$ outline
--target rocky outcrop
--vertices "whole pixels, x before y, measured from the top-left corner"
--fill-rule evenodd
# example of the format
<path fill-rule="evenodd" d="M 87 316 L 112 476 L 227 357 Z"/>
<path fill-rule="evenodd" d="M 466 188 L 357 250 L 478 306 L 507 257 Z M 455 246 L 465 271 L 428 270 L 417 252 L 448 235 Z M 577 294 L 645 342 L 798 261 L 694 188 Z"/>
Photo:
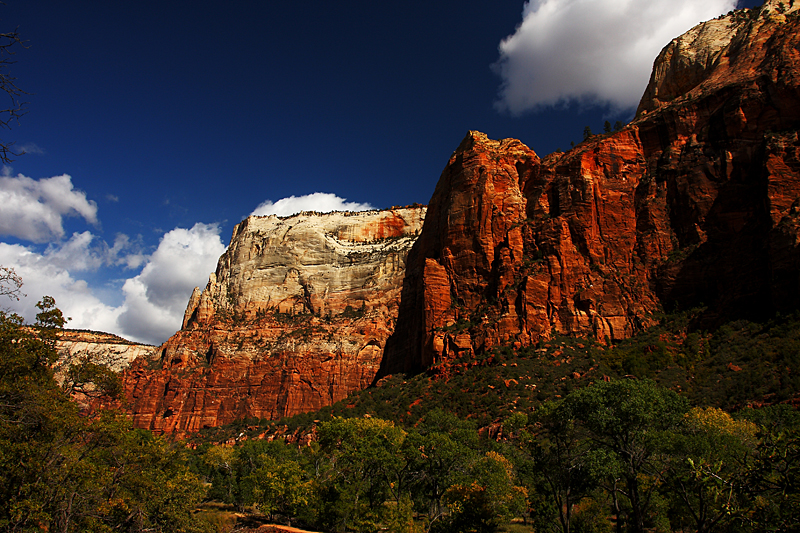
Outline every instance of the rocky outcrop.
<path fill-rule="evenodd" d="M 696 107 L 696 103 L 712 93 L 734 91 L 756 97 L 752 104 L 766 103 L 762 97 L 769 97 L 770 91 L 782 87 L 797 87 L 792 79 L 798 76 L 793 64 L 796 60 L 794 51 L 785 47 L 792 47 L 790 34 L 797 22 L 800 4 L 794 0 L 767 0 L 761 8 L 745 9 L 702 23 L 672 41 L 660 53 L 655 61 L 650 80 L 637 110 L 637 116 L 676 104 Z M 792 105 L 789 99 L 781 98 L 781 105 Z M 766 118 L 772 120 L 777 117 L 767 116 Z M 745 133 L 749 128 L 738 133 Z"/>
<path fill-rule="evenodd" d="M 620 132 L 593 137 L 569 152 L 552 154 L 543 159 L 517 140 L 492 141 L 479 132 L 470 132 L 450 159 L 435 190 L 420 238 L 410 253 L 396 331 L 388 342 L 380 374 L 414 372 L 503 344 L 520 348 L 557 333 L 588 335 L 604 340 L 622 339 L 645 327 L 656 310 L 706 306 L 705 325 L 735 317 L 764 317 L 778 310 L 796 309 L 800 297 L 798 211 L 800 204 L 800 84 L 800 20 L 797 6 L 770 1 L 759 10 L 743 10 L 701 25 L 669 44 L 659 56 L 635 120 Z"/>
<path fill-rule="evenodd" d="M 55 337 L 55 347 L 58 357 L 52 366 L 54 377 L 58 384 L 67 388 L 71 396 L 82 408 L 89 409 L 116 402 L 101 389 L 97 389 L 93 382 L 75 381 L 76 375 L 71 373 L 71 369 L 87 364 L 104 366 L 117 373 L 124 371 L 136 360 L 151 359 L 158 350 L 157 346 L 138 344 L 112 334 L 85 330 L 63 330 L 57 330 Z"/>
<path fill-rule="evenodd" d="M 93 363 L 102 364 L 117 372 L 124 370 L 138 357 L 149 358 L 158 350 L 156 346 L 137 344 L 112 334 L 82 330 L 59 330 L 56 342 L 56 350 L 59 357 L 55 365 L 57 370 L 82 358 Z"/>
<path fill-rule="evenodd" d="M 369 385 L 379 367 L 385 343 L 394 328 L 407 253 L 420 232 L 425 214 L 424 206 L 359 213 L 305 213 L 290 217 L 250 217 L 235 227 L 231 243 L 203 291 L 196 289 L 187 307 L 183 328 L 162 346 L 154 359 L 139 358 L 124 376 L 125 395 L 136 426 L 162 432 L 185 432 L 222 424 L 246 417 L 274 418 L 319 409 Z"/>

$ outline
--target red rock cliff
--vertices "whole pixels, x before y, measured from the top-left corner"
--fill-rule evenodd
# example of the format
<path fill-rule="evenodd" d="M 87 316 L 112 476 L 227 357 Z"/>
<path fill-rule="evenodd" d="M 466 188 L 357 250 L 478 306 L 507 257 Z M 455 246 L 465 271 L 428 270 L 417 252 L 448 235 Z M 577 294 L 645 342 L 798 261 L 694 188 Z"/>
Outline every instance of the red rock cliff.
<path fill-rule="evenodd" d="M 800 141 L 797 134 L 800 123 L 800 20 L 796 6 L 785 8 L 772 0 L 759 10 L 744 10 L 700 25 L 672 42 L 660 53 L 635 120 L 621 132 L 593 137 L 566 154 L 556 153 L 542 159 L 518 140 L 495 141 L 471 131 L 451 157 L 432 197 L 422 234 L 409 255 L 396 331 L 388 342 L 380 375 L 416 371 L 500 344 L 528 345 L 557 331 L 620 340 L 643 328 L 657 309 L 705 305 L 707 323 L 739 316 L 760 316 L 797 307 L 800 295 L 800 218 Z"/>
<path fill-rule="evenodd" d="M 235 227 L 231 243 L 202 294 L 197 288 L 187 307 L 183 328 L 165 343 L 153 358 L 139 358 L 124 374 L 125 395 L 135 426 L 161 432 L 184 432 L 224 424 L 248 416 L 274 418 L 319 409 L 369 385 L 379 367 L 386 340 L 393 330 L 407 253 L 421 229 L 425 207 L 359 213 L 303 214 L 290 217 L 250 217 Z"/>

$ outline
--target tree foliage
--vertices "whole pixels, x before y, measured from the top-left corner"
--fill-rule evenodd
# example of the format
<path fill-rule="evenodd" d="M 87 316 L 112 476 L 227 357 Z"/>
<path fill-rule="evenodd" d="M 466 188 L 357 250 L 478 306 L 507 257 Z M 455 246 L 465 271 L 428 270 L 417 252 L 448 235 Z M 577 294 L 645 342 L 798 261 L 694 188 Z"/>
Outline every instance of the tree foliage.
<path fill-rule="evenodd" d="M 148 432 L 133 429 L 126 416 L 113 412 L 101 412 L 91 418 L 81 414 L 77 405 L 56 383 L 51 368 L 57 357 L 52 330 L 62 326 L 65 321 L 52 298 L 43 298 L 36 328 L 23 327 L 22 318 L 0 311 L 0 530 L 12 532 L 60 531 L 67 532 L 153 531 L 166 532 L 200 531 L 202 525 L 191 516 L 192 506 L 205 495 L 200 478 L 188 471 L 184 449 Z"/>
<path fill-rule="evenodd" d="M 446 492 L 444 496 L 450 510 L 449 517 L 437 524 L 436 531 L 457 531 L 483 533 L 496 531 L 499 526 L 521 513 L 525 507 L 527 491 L 524 487 L 517 485 L 513 466 L 509 460 L 497 452 L 489 451 L 470 465 L 468 472 L 468 481 L 453 484 Z"/>
<path fill-rule="evenodd" d="M 249 479 L 253 486 L 252 495 L 252 501 L 259 510 L 274 520 L 277 514 L 290 517 L 297 515 L 301 508 L 309 503 L 312 483 L 298 462 L 290 459 L 278 459 L 267 454 L 259 456 L 259 466 L 250 474 Z"/>
<path fill-rule="evenodd" d="M 591 477 L 588 463 L 592 446 L 587 433 L 575 420 L 568 409 L 563 408 L 563 402 L 547 402 L 536 412 L 531 430 L 520 435 L 519 443 L 531 457 L 536 474 L 533 478 L 532 489 L 541 494 L 545 494 L 554 505 L 562 532 L 567 533 L 572 529 L 573 512 L 575 507 L 594 487 Z"/>
<path fill-rule="evenodd" d="M 318 442 L 303 448 L 278 442 L 248 441 L 235 447 L 217 446 L 204 450 L 213 494 L 228 494 L 241 509 L 254 504 L 273 519 L 323 531 L 490 532 L 499 530 L 513 518 L 524 516 L 536 531 L 611 533 L 615 526 L 617 531 L 794 531 L 798 522 L 798 418 L 793 408 L 752 410 L 735 416 L 715 407 L 690 408 L 687 399 L 651 381 L 630 379 L 596 383 L 527 413 L 518 412 L 503 421 L 504 439 L 483 439 L 475 425 L 437 408 L 413 426 L 404 428 L 377 417 L 335 418 L 317 425 Z"/>
<path fill-rule="evenodd" d="M 398 501 L 398 495 L 403 482 L 402 474 L 406 461 L 404 457 L 396 452 L 401 449 L 407 433 L 389 421 L 374 418 L 346 419 L 337 418 L 319 427 L 319 446 L 327 456 L 322 468 L 322 480 L 325 486 L 326 496 L 321 517 L 328 527 L 335 530 L 374 531 L 383 518 L 385 509 L 384 502 L 390 499 Z"/>

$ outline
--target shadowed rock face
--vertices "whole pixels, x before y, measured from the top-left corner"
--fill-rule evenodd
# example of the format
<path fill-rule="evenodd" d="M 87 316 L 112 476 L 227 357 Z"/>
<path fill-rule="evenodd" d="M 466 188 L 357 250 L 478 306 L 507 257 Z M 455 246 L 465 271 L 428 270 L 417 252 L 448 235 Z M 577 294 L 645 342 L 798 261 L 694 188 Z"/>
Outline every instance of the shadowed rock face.
<path fill-rule="evenodd" d="M 420 239 L 409 254 L 398 325 L 387 346 L 379 377 L 396 372 L 414 372 L 501 344 L 528 345 L 555 332 L 589 335 L 602 340 L 626 338 L 648 324 L 652 311 L 706 305 L 705 324 L 735 317 L 762 317 L 779 310 L 795 309 L 799 300 L 798 207 L 800 203 L 800 91 L 797 85 L 800 61 L 800 22 L 797 7 L 780 9 L 777 2 L 769 2 L 761 10 L 740 12 L 700 25 L 667 46 L 659 56 L 636 119 L 621 132 L 594 137 L 565 154 L 557 153 L 542 159 L 517 140 L 492 141 L 479 132 L 470 132 L 450 159 L 435 190 Z"/>
<path fill-rule="evenodd" d="M 250 217 L 235 227 L 230 245 L 202 294 L 197 288 L 189 301 L 182 330 L 167 341 L 154 359 L 139 358 L 123 377 L 126 396 L 136 426 L 162 432 L 184 432 L 223 424 L 248 416 L 275 418 L 319 409 L 370 385 L 379 367 L 385 344 L 394 327 L 406 257 L 421 228 L 426 208 L 409 208 L 360 213 L 304 214 L 286 218 Z"/>

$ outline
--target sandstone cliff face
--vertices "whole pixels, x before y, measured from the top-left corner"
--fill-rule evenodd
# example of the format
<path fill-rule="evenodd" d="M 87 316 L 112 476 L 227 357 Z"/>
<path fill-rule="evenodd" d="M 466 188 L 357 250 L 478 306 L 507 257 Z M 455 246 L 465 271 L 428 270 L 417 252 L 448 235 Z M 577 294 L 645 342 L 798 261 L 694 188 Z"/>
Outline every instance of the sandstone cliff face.
<path fill-rule="evenodd" d="M 57 335 L 55 347 L 59 357 L 53 366 L 54 376 L 57 382 L 62 385 L 68 379 L 68 371 L 71 366 L 83 363 L 90 363 L 103 365 L 115 372 L 121 372 L 128 368 L 135 360 L 152 358 L 158 350 L 157 346 L 137 344 L 112 334 L 82 330 L 60 330 Z M 110 401 L 106 396 L 93 394 L 95 388 L 93 384 L 83 384 L 79 387 L 71 389 L 71 397 L 83 408 L 91 408 Z"/>
<path fill-rule="evenodd" d="M 319 409 L 369 385 L 379 367 L 385 343 L 394 328 L 407 253 L 422 228 L 425 207 L 357 213 L 303 214 L 286 218 L 250 217 L 235 227 L 230 245 L 202 293 L 196 288 L 187 308 L 183 328 L 161 347 L 156 358 L 137 360 L 124 376 L 126 398 L 136 426 L 162 432 L 184 432 L 227 423 L 246 416 L 273 418 Z"/>
<path fill-rule="evenodd" d="M 759 10 L 738 12 L 701 25 L 667 45 L 656 61 L 651 80 L 633 123 L 620 132 L 591 138 L 566 154 L 556 153 L 542 159 L 517 140 L 492 141 L 479 132 L 470 132 L 452 156 L 432 197 L 422 234 L 409 255 L 397 329 L 388 342 L 380 374 L 413 372 L 502 344 L 524 346 L 557 332 L 591 335 L 603 340 L 623 339 L 646 326 L 655 310 L 707 306 L 707 325 L 724 318 L 761 315 L 796 308 L 800 297 L 798 211 L 800 204 L 800 84 L 800 19 L 797 6 L 782 7 L 772 0 Z"/>
<path fill-rule="evenodd" d="M 149 358 L 158 350 L 156 346 L 137 344 L 111 334 L 77 330 L 61 330 L 56 343 L 56 348 L 59 358 L 55 365 L 57 369 L 72 361 L 84 357 L 93 362 L 104 364 L 114 371 L 119 372 L 128 367 L 137 358 L 142 357 Z"/>

